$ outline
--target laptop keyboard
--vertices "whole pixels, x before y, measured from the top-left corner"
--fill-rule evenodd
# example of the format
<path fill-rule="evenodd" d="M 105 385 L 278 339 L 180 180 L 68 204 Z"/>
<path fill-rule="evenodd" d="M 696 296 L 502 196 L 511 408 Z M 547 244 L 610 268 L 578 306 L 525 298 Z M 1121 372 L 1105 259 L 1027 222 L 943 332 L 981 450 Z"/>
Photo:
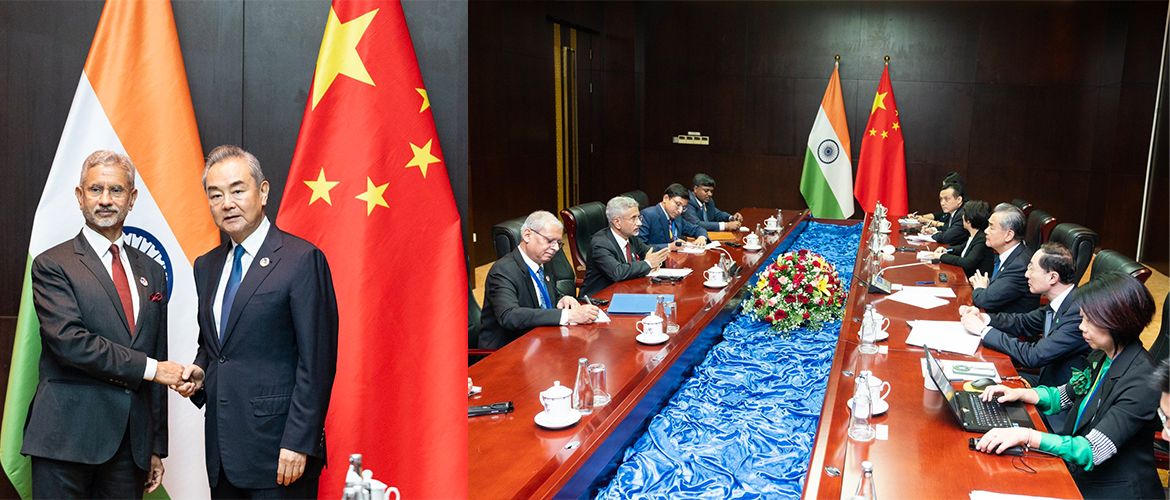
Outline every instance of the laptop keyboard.
<path fill-rule="evenodd" d="M 974 422 L 982 426 L 993 427 L 1013 427 L 1012 421 L 1009 419 L 1003 406 L 996 402 L 986 402 L 979 398 L 966 393 L 961 393 L 967 400 L 968 405 L 972 410 Z"/>

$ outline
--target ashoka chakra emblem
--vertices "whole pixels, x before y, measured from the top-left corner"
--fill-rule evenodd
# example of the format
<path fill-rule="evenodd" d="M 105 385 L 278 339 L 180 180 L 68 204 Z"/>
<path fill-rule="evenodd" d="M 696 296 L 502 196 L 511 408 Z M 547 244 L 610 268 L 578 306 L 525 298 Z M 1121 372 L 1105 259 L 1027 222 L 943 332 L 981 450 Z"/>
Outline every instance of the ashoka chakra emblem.
<path fill-rule="evenodd" d="M 818 147 L 817 154 L 820 161 L 824 164 L 829 164 L 835 161 L 838 157 L 840 152 L 838 143 L 831 139 L 825 139 Z"/>

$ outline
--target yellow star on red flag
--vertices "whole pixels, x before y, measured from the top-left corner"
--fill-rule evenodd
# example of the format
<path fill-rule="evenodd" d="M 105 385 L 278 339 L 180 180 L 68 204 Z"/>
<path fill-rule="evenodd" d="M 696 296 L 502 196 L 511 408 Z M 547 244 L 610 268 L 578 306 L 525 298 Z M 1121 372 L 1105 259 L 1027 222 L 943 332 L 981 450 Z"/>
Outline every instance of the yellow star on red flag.
<path fill-rule="evenodd" d="M 312 181 L 302 181 L 313 191 L 309 203 L 310 205 L 319 199 L 322 199 L 331 206 L 330 190 L 337 185 L 340 181 L 327 181 L 322 167 L 316 180 Z"/>
<path fill-rule="evenodd" d="M 388 186 L 388 183 L 376 186 L 368 176 L 367 179 L 367 190 L 354 198 L 367 202 L 367 217 L 371 213 L 375 206 L 390 207 L 385 200 L 383 194 Z"/>
<path fill-rule="evenodd" d="M 378 11 L 376 9 L 346 23 L 341 23 L 335 12 L 331 7 L 315 71 L 312 90 L 312 108 L 314 109 L 340 73 L 371 86 L 375 85 L 356 49 L 358 44 Z"/>
<path fill-rule="evenodd" d="M 414 89 L 421 95 L 423 100 L 420 109 L 420 113 L 424 111 L 430 107 L 429 98 L 425 89 L 419 88 Z"/>
<path fill-rule="evenodd" d="M 442 161 L 431 153 L 433 139 L 428 141 L 424 146 L 419 147 L 409 142 L 414 155 L 410 162 L 404 167 L 407 168 L 414 166 L 418 166 L 425 180 L 427 172 L 427 168 L 429 164 Z"/>

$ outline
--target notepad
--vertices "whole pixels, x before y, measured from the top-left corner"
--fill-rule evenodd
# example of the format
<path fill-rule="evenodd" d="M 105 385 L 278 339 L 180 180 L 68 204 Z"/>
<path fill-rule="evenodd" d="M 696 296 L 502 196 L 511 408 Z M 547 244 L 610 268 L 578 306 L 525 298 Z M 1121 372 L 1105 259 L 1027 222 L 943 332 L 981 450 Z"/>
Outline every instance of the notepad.
<path fill-rule="evenodd" d="M 932 286 L 915 286 L 903 285 L 902 290 L 915 293 L 920 293 L 942 298 L 955 298 L 956 296 L 954 290 L 948 287 Z"/>
<path fill-rule="evenodd" d="M 903 290 L 888 296 L 888 299 L 925 309 L 932 309 L 941 306 L 946 305 L 949 301 L 928 294 L 905 290 L 904 286 Z"/>
<path fill-rule="evenodd" d="M 906 236 L 906 240 L 913 242 L 929 242 L 934 240 L 930 235 L 924 235 L 918 234 L 916 235 L 910 235 Z"/>
<path fill-rule="evenodd" d="M 959 321 L 938 321 L 912 320 L 907 322 L 911 327 L 911 331 L 905 342 L 909 345 L 946 351 L 970 356 L 974 355 L 980 344 L 980 337 L 968 333 Z"/>
<path fill-rule="evenodd" d="M 652 278 L 680 278 L 688 276 L 693 270 L 690 268 L 660 268 L 652 272 L 647 275 Z"/>
<path fill-rule="evenodd" d="M 659 296 L 664 297 L 666 302 L 670 302 L 674 300 L 673 294 L 624 294 L 621 293 L 613 295 L 607 312 L 612 315 L 617 314 L 649 314 L 654 311 L 657 305 L 657 300 Z"/>

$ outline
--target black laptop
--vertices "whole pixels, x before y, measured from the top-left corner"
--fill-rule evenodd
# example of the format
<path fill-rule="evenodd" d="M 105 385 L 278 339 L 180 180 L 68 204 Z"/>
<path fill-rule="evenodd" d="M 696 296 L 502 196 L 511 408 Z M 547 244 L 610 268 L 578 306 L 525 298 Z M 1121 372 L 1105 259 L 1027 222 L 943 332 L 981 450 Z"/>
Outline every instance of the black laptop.
<path fill-rule="evenodd" d="M 980 399 L 980 393 L 965 391 L 956 391 L 947 378 L 939 361 L 926 349 L 926 366 L 929 376 L 946 400 L 952 412 L 967 432 L 983 433 L 993 428 L 1014 427 L 1035 428 L 1023 404 L 1019 402 L 1001 403 L 995 401 L 985 402 Z"/>

